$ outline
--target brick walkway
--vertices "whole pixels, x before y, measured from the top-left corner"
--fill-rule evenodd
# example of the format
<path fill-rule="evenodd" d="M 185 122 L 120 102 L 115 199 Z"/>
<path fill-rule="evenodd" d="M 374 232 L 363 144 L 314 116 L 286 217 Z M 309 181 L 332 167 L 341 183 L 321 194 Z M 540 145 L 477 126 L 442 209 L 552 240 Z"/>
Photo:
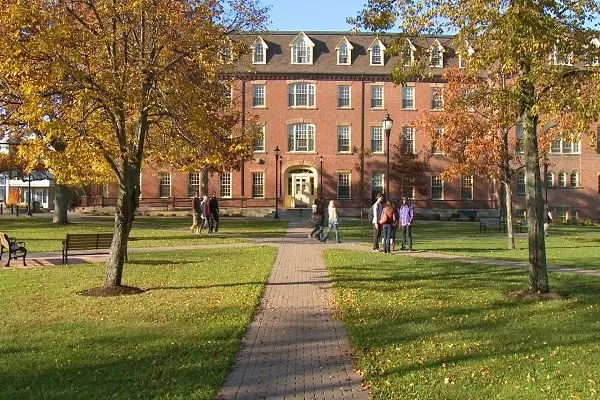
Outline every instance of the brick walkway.
<path fill-rule="evenodd" d="M 345 328 L 332 314 L 330 284 L 320 250 L 327 247 L 306 237 L 309 230 L 304 222 L 298 223 L 292 222 L 285 238 L 279 248 L 277 258 L 255 318 L 248 330 L 235 364 L 222 390 L 220 399 L 368 399 L 368 391 L 362 388 L 361 378 L 354 370 Z"/>

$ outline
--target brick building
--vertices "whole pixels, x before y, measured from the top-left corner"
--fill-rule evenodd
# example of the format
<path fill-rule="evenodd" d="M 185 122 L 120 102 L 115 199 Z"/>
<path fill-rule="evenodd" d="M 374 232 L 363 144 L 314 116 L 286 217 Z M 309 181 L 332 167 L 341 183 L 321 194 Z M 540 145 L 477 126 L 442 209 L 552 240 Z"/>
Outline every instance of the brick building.
<path fill-rule="evenodd" d="M 212 174 L 209 179 L 209 192 L 215 191 L 221 200 L 221 207 L 274 209 L 277 190 L 280 198 L 279 207 L 289 209 L 309 206 L 317 196 L 338 199 L 342 208 L 357 210 L 371 203 L 374 193 L 386 190 L 386 137 L 381 121 L 389 114 L 393 121 L 389 145 L 402 144 L 416 152 L 429 149 L 429 138 L 414 129 L 413 121 L 422 111 L 440 109 L 443 105 L 443 69 L 464 62 L 455 51 L 451 36 L 441 36 L 413 42 L 408 41 L 402 57 L 413 58 L 419 46 L 426 47 L 430 63 L 427 79 L 414 80 L 403 87 L 396 87 L 389 77 L 397 58 L 385 56 L 390 38 L 334 32 L 271 32 L 256 37 L 249 55 L 232 89 L 232 100 L 238 102 L 242 112 L 259 116 L 264 136 L 254 142 L 254 158 L 243 164 L 240 171 L 228 171 Z M 584 136 L 579 143 L 555 142 L 548 157 L 546 199 L 557 217 L 600 218 L 600 152 L 587 146 L 588 138 Z M 434 154 L 430 160 L 431 173 L 426 186 L 418 190 L 394 181 L 389 182 L 391 198 L 409 195 L 418 208 L 447 215 L 456 210 L 493 210 L 498 208 L 498 184 L 483 177 L 465 177 L 452 181 L 443 181 L 439 175 L 448 159 L 442 154 Z M 174 208 L 189 206 L 190 195 L 200 187 L 201 173 L 183 174 L 174 171 L 146 169 L 142 175 L 142 205 L 171 204 Z M 524 177 L 520 174 L 514 183 L 515 203 L 518 213 L 524 209 Z M 518 127 L 512 133 L 518 141 L 521 134 Z M 361 150 L 371 152 L 371 156 L 360 158 Z M 280 149 L 280 157 L 275 156 L 275 148 Z"/>

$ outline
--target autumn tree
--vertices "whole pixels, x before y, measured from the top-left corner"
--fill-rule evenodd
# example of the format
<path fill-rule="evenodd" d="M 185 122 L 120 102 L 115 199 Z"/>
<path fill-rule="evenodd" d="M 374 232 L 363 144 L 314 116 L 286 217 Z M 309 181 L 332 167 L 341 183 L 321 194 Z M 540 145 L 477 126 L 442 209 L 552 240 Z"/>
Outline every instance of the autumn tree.
<path fill-rule="evenodd" d="M 231 81 L 223 77 L 234 70 L 238 57 L 249 49 L 242 34 L 261 26 L 267 13 L 253 0 L 222 0 L 200 1 L 146 0 L 133 2 L 119 0 L 41 1 L 4 1 L 0 14 L 0 70 L 14 120 L 23 121 L 31 145 L 19 148 L 30 161 L 42 157 L 55 174 L 58 183 L 68 183 L 113 179 L 119 187 L 115 216 L 113 241 L 106 267 L 103 287 L 108 291 L 118 291 L 121 286 L 126 245 L 140 197 L 140 174 L 143 166 L 169 164 L 184 170 L 193 166 L 217 169 L 236 168 L 241 160 L 249 154 L 251 135 L 244 135 L 239 123 L 240 115 L 230 100 Z"/>
<path fill-rule="evenodd" d="M 511 93 L 517 100 L 519 119 L 522 125 L 526 193 L 525 198 L 528 224 L 529 260 L 529 290 L 534 293 L 545 293 L 549 291 L 543 225 L 544 210 L 540 172 L 540 157 L 538 137 L 541 116 L 552 116 L 560 121 L 563 114 L 568 114 L 580 121 L 572 125 L 583 129 L 575 132 L 560 132 L 573 138 L 587 132 L 591 138 L 596 134 L 590 131 L 590 123 L 597 119 L 598 97 L 589 95 L 598 87 L 599 80 L 597 63 L 600 50 L 594 42 L 598 33 L 591 28 L 600 15 L 598 2 L 591 0 L 577 0 L 571 1 L 505 0 L 493 3 L 477 0 L 426 0 L 419 2 L 408 0 L 369 0 L 365 8 L 354 21 L 360 26 L 376 30 L 399 29 L 395 46 L 387 48 L 397 52 L 401 49 L 406 38 L 445 32 L 456 32 L 457 53 L 468 56 L 468 70 L 475 74 L 500 69 L 513 83 Z M 421 69 L 423 59 L 418 57 L 409 69 L 397 64 L 393 77 L 399 84 Z M 474 49 L 473 54 L 468 53 L 469 44 Z"/>
<path fill-rule="evenodd" d="M 390 179 L 396 183 L 400 189 L 400 196 L 414 198 L 415 191 L 423 193 L 427 186 L 427 174 L 429 171 L 429 157 L 428 153 L 423 151 L 417 152 L 409 143 L 401 140 L 399 144 L 392 145 L 391 153 L 390 172 Z"/>

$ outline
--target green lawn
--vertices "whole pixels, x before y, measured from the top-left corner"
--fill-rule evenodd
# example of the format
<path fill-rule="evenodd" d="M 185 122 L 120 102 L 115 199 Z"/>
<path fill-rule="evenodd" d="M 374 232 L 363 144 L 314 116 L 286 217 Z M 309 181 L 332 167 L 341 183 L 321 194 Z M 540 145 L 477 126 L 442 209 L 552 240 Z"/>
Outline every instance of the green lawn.
<path fill-rule="evenodd" d="M 413 229 L 414 249 L 473 257 L 478 257 L 526 262 L 528 258 L 528 246 L 526 234 L 518 234 L 516 240 L 516 250 L 507 250 L 507 234 L 490 231 L 486 233 L 479 233 L 479 222 L 423 221 L 415 221 Z M 581 226 L 553 224 L 550 230 L 550 234 L 546 239 L 547 263 L 571 267 L 593 269 L 600 269 L 598 258 L 600 251 L 600 226 Z M 372 235 L 371 225 L 364 222 L 361 230 L 360 222 L 355 220 L 345 220 L 341 236 L 345 239 L 370 243 Z M 396 240 L 401 240 L 400 232 Z"/>
<path fill-rule="evenodd" d="M 358 359 L 359 367 L 372 390 L 373 399 L 590 399 L 598 397 L 600 390 L 600 278 L 551 273 L 551 288 L 570 297 L 566 299 L 531 303 L 511 299 L 504 294 L 527 287 L 527 275 L 524 271 L 434 260 L 337 250 L 327 250 L 325 258 L 334 286 L 335 297 Z"/>
<path fill-rule="evenodd" d="M 79 291 L 101 285 L 103 276 L 103 264 L 3 270 L 0 277 L 0 399 L 26 399 L 213 399 L 220 388 L 233 361 L 276 255 L 276 249 L 269 247 L 251 247 L 240 251 L 207 249 L 199 251 L 169 252 L 168 257 L 161 254 L 137 254 L 134 262 L 125 264 L 123 284 L 147 289 L 145 293 L 130 296 L 108 297 L 89 297 L 77 295 Z"/>
<path fill-rule="evenodd" d="M 174 246 L 188 245 L 244 242 L 251 238 L 283 236 L 287 229 L 287 222 L 280 220 L 232 218 L 222 218 L 220 222 L 219 235 L 210 235 L 206 234 L 196 235 L 190 233 L 191 217 L 154 217 L 136 216 L 130 236 L 129 248 L 138 247 Z M 61 240 L 64 240 L 66 233 L 112 232 L 114 217 L 96 217 L 88 216 L 71 218 L 70 223 L 66 225 L 51 224 L 51 216 L 38 216 L 30 217 L 22 216 L 18 218 L 5 216 L 0 218 L 0 230 L 21 241 L 25 241 L 30 252 L 51 251 L 61 251 Z"/>

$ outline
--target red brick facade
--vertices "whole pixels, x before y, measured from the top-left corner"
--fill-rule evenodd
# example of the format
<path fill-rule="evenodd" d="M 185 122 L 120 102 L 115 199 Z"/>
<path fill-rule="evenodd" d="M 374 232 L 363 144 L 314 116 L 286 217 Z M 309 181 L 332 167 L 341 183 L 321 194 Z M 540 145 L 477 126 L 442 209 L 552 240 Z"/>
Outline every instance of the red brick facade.
<path fill-rule="evenodd" d="M 432 108 L 432 88 L 442 87 L 442 68 L 431 68 L 431 78 L 407 84 L 414 88 L 414 108 L 403 108 L 402 87 L 396 87 L 389 78 L 395 60 L 386 58 L 383 66 L 370 65 L 370 47 L 375 37 L 365 35 L 347 36 L 353 47 L 350 65 L 337 65 L 336 48 L 345 34 L 340 33 L 306 33 L 313 44 L 313 64 L 301 65 L 291 63 L 290 46 L 299 33 L 274 33 L 261 36 L 267 46 L 265 64 L 252 65 L 248 73 L 241 73 L 232 91 L 232 98 L 240 103 L 243 113 L 258 116 L 265 128 L 264 149 L 255 152 L 253 159 L 244 163 L 240 171 L 231 171 L 230 196 L 223 198 L 229 188 L 221 184 L 221 173 L 209 177 L 209 194 L 214 190 L 221 199 L 222 207 L 274 207 L 276 186 L 281 188 L 279 207 L 288 208 L 307 207 L 319 194 L 328 199 L 339 199 L 342 207 L 356 208 L 370 204 L 373 192 L 385 188 L 386 156 L 385 133 L 380 144 L 384 150 L 364 159 L 364 175 L 359 170 L 360 156 L 351 149 L 371 150 L 371 128 L 380 126 L 388 113 L 394 122 L 390 138 L 391 146 L 400 143 L 404 126 L 412 126 L 419 113 Z M 582 137 L 579 154 L 549 154 L 548 171 L 554 173 L 554 184 L 547 189 L 548 203 L 560 218 L 564 215 L 598 219 L 600 206 L 600 160 L 598 152 L 587 145 L 588 137 Z M 455 209 L 498 209 L 498 186 L 486 178 L 473 177 L 472 199 L 461 199 L 461 179 L 443 183 L 442 199 L 432 199 L 431 185 L 416 193 L 413 201 L 418 208 L 450 212 Z M 187 175 L 171 171 L 170 198 L 163 198 L 163 202 L 169 201 L 176 207 L 189 199 L 189 180 Z M 290 86 L 298 83 L 314 85 L 314 105 L 303 107 L 290 106 L 289 97 Z M 142 177 L 142 201 L 160 197 L 158 172 L 146 168 Z M 314 126 L 314 148 L 310 143 L 305 147 L 301 135 L 296 137 L 296 151 L 288 144 L 290 125 L 305 124 Z M 458 63 L 449 37 L 438 37 L 438 41 L 444 48 L 444 67 Z M 340 152 L 338 146 L 338 130 L 340 126 L 349 127 L 351 152 Z M 419 152 L 430 147 L 430 139 L 416 130 L 414 140 L 414 150 Z M 437 175 L 448 161 L 443 155 L 434 155 L 430 160 L 431 173 Z M 350 103 L 348 107 L 338 107 L 339 86 L 350 86 Z M 383 107 L 372 107 L 372 86 L 383 87 Z M 399 182 L 390 181 L 391 198 L 402 196 Z M 515 194 L 516 210 L 524 209 L 524 195 Z M 383 176 L 382 187 L 372 187 L 373 176 Z M 566 182 L 564 187 L 559 186 L 559 172 L 565 172 Z M 280 165 L 276 166 L 275 147 L 280 149 Z M 577 173 L 577 182 L 571 182 L 571 173 Z M 276 172 L 281 165 L 281 175 L 276 181 Z M 349 193 L 345 183 L 349 176 Z M 255 87 L 263 96 L 256 96 Z"/>

